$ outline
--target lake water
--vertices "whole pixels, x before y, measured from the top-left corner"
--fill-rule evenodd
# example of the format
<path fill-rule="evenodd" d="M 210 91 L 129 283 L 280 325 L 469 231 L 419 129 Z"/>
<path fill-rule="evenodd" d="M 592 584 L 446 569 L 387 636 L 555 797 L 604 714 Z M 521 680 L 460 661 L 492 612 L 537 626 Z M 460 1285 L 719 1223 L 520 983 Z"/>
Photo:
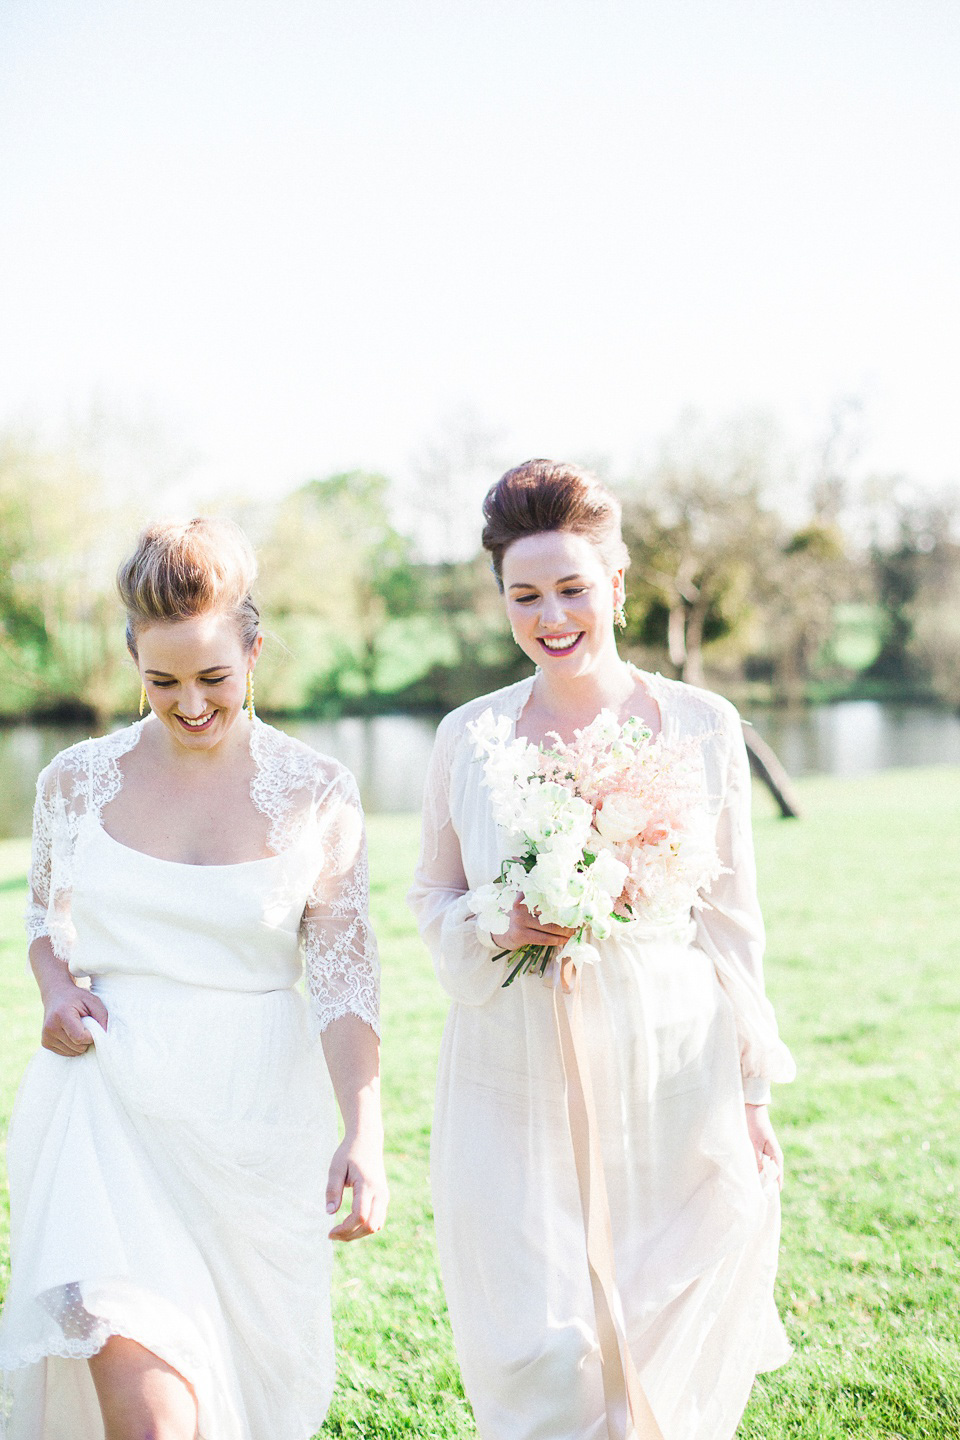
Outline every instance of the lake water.
<path fill-rule="evenodd" d="M 848 776 L 896 767 L 941 764 L 960 765 L 960 718 L 952 712 L 926 707 L 864 701 L 782 710 L 761 709 L 744 711 L 793 776 L 820 773 Z M 420 807 L 423 780 L 435 730 L 435 719 L 398 714 L 366 719 L 348 718 L 328 722 L 296 721 L 283 727 L 318 749 L 336 756 L 357 775 L 366 808 L 372 813 L 415 811 Z M 35 783 L 38 772 L 59 750 L 85 736 L 86 730 L 26 725 L 0 730 L 0 839 L 29 834 Z"/>

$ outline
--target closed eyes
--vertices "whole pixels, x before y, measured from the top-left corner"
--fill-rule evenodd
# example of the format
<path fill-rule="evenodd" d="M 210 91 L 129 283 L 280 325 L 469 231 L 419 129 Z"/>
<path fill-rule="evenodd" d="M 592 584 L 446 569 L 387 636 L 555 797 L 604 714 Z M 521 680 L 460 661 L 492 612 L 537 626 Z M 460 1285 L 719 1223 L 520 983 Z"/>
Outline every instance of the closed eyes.
<path fill-rule="evenodd" d="M 224 675 L 217 677 L 199 677 L 200 684 L 208 685 L 218 685 L 226 680 L 228 676 Z M 156 688 L 169 688 L 179 683 L 173 679 L 167 680 L 151 679 L 150 684 Z"/>
<path fill-rule="evenodd" d="M 561 593 L 567 597 L 575 597 L 585 593 L 586 587 L 572 587 L 564 589 Z M 535 594 L 518 595 L 513 597 L 516 602 L 522 604 L 527 604 L 540 597 Z"/>

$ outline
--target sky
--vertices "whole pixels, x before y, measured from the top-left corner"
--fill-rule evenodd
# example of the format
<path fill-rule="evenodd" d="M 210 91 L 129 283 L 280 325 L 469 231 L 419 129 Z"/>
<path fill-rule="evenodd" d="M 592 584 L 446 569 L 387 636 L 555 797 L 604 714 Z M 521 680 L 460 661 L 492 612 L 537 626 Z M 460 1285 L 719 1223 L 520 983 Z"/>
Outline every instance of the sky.
<path fill-rule="evenodd" d="M 835 403 L 852 396 L 861 404 L 859 466 L 936 487 L 960 483 L 960 6 L 949 0 L 283 0 L 0 0 L 0 426 L 50 425 L 95 412 L 138 434 L 193 495 L 232 491 L 272 498 L 308 479 L 361 465 L 403 478 L 460 427 L 490 430 L 504 459 L 609 457 L 623 467 L 650 451 L 688 408 L 717 419 L 752 410 L 772 413 L 799 447 L 815 443 Z"/>

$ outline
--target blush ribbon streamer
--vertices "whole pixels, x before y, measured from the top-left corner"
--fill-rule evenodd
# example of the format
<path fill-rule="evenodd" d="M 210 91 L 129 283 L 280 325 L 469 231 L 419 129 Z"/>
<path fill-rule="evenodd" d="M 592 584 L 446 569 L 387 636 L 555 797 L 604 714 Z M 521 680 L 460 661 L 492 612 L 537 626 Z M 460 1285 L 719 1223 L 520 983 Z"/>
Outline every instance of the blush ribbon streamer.
<path fill-rule="evenodd" d="M 586 1235 L 586 1250 L 595 1311 L 609 1440 L 664 1440 L 646 1396 L 626 1340 L 623 1310 L 616 1282 L 611 1216 L 583 1026 L 579 976 L 570 960 L 555 962 L 544 978 L 552 988 L 564 1076 L 566 1104 Z"/>

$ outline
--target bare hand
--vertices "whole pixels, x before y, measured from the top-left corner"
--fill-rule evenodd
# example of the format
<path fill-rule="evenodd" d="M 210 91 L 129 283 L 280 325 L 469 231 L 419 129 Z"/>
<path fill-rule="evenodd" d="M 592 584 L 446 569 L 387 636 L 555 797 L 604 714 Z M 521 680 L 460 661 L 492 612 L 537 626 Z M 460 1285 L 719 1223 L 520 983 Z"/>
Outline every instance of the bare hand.
<path fill-rule="evenodd" d="M 90 1016 L 106 1031 L 108 1020 L 107 1010 L 102 1001 L 92 992 L 73 983 L 61 983 L 44 995 L 44 1013 L 41 1040 L 42 1047 L 64 1056 L 75 1057 L 83 1054 L 94 1041 L 89 1029 L 83 1022 L 83 1017 Z"/>
<path fill-rule="evenodd" d="M 343 1201 L 344 1189 L 352 1189 L 352 1208 L 350 1214 L 329 1232 L 329 1238 L 346 1242 L 378 1232 L 384 1226 L 389 1196 L 380 1141 L 354 1135 L 345 1137 L 332 1158 L 326 1192 L 327 1212 L 332 1215 L 338 1211 Z"/>
<path fill-rule="evenodd" d="M 514 952 L 528 946 L 562 945 L 576 932 L 572 929 L 556 925 L 545 925 L 528 910 L 522 898 L 518 897 L 513 906 L 508 927 L 504 932 L 491 937 L 501 949 Z"/>
<path fill-rule="evenodd" d="M 778 1188 L 782 1191 L 784 1174 L 784 1159 L 782 1151 L 769 1118 L 768 1107 L 764 1105 L 745 1104 L 747 1125 L 757 1164 L 758 1171 L 762 1170 L 764 1156 L 770 1157 L 777 1169 Z"/>

